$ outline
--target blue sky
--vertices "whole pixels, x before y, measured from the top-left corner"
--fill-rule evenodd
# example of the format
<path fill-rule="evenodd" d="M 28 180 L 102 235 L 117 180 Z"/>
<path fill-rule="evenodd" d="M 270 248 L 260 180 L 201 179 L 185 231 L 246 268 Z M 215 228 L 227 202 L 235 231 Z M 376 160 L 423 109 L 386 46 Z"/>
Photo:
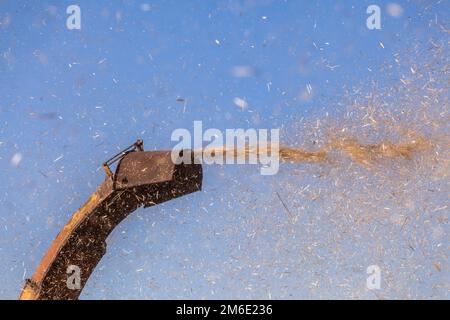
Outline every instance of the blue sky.
<path fill-rule="evenodd" d="M 355 86 L 365 90 L 376 80 L 386 89 L 397 83 L 403 71 L 411 69 L 407 61 L 423 61 L 409 53 L 414 46 L 428 47 L 430 38 L 448 45 L 448 33 L 442 31 L 449 21 L 449 1 L 396 1 L 403 13 L 396 17 L 387 11 L 390 1 L 126 1 L 0 1 L 0 178 L 0 298 L 16 299 L 25 278 L 30 276 L 52 240 L 71 215 L 105 177 L 99 165 L 118 150 L 142 137 L 147 150 L 170 149 L 170 133 L 177 128 L 192 128 L 193 120 L 202 120 L 205 128 L 278 128 L 289 131 L 304 117 L 312 122 L 328 113 L 332 116 L 344 111 L 349 98 L 345 93 Z M 442 249 L 448 247 L 448 236 L 428 239 L 430 226 L 418 220 L 407 230 L 392 230 L 383 218 L 357 228 L 337 222 L 350 235 L 337 246 L 333 244 L 336 232 L 344 233 L 322 215 L 331 204 L 298 198 L 298 191 L 309 185 L 319 191 L 321 184 L 313 179 L 319 168 L 287 166 L 275 177 L 260 177 L 258 167 L 205 167 L 204 191 L 156 207 L 139 210 L 123 222 L 110 237 L 108 251 L 85 288 L 82 298 L 305 298 L 448 297 L 448 259 Z M 382 265 L 388 284 L 376 293 L 365 288 L 366 267 L 372 264 Z M 67 30 L 65 7 L 75 3 L 81 7 L 82 30 Z M 372 4 L 380 5 L 382 30 L 368 30 L 366 7 Z M 281 192 L 290 202 L 299 222 L 291 225 L 282 206 L 276 202 L 275 192 Z M 411 254 L 408 247 L 413 229 L 416 242 L 430 241 L 430 248 Z M 431 200 L 423 195 L 418 204 L 443 202 L 445 189 Z M 236 77 L 232 70 L 243 65 L 253 72 L 247 77 Z M 233 103 L 235 97 L 243 98 L 249 105 L 244 111 Z M 392 65 L 397 53 L 404 59 L 397 67 L 386 71 L 386 65 Z M 434 215 L 430 225 L 447 233 L 449 227 L 439 225 Z M 301 179 L 290 174 L 294 170 L 302 171 Z M 383 199 L 372 206 L 384 206 Z M 308 86 L 313 89 L 311 94 L 305 94 Z M 385 248 L 381 255 L 376 246 Z M 438 262 L 442 271 L 433 267 Z"/>

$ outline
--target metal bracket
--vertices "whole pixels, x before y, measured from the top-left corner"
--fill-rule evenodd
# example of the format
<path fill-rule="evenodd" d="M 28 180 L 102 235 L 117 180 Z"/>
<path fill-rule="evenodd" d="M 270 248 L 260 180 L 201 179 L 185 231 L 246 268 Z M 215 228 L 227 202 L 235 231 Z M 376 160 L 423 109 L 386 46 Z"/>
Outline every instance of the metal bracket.
<path fill-rule="evenodd" d="M 105 162 L 105 168 L 109 169 L 110 164 L 120 160 L 114 173 L 113 180 L 106 178 L 97 189 L 81 207 L 75 212 L 48 249 L 32 276 L 30 281 L 27 281 L 20 295 L 20 300 L 77 299 L 93 271 L 106 252 L 106 240 L 114 228 L 130 214 L 141 206 L 147 207 L 155 205 L 201 190 L 203 173 L 201 164 L 174 164 L 172 159 L 170 150 L 133 152 L 143 150 L 142 140 L 137 142 L 109 160 Z M 67 269 L 68 265 L 75 265 L 79 267 L 81 272 L 80 287 L 74 290 L 67 286 Z"/>
<path fill-rule="evenodd" d="M 139 139 L 135 142 L 135 143 L 126 148 L 103 163 L 103 168 L 108 177 L 112 179 L 114 178 L 114 175 L 109 166 L 116 162 L 121 160 L 124 156 L 131 152 L 140 151 L 144 151 L 143 140 Z"/>

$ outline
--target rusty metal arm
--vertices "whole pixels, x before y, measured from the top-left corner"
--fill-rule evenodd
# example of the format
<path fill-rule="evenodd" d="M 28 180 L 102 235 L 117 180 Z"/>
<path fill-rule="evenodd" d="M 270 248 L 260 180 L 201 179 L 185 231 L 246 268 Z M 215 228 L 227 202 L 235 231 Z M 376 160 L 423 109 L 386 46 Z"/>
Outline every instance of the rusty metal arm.
<path fill-rule="evenodd" d="M 99 187 L 90 197 L 85 204 L 77 210 L 55 239 L 35 271 L 31 279 L 28 278 L 20 295 L 20 300 L 63 299 L 77 299 L 92 272 L 106 251 L 106 238 L 117 225 L 132 212 L 142 206 L 147 207 L 160 203 L 200 190 L 202 185 L 202 168 L 200 164 L 174 164 L 171 159 L 171 151 L 143 151 L 142 143 L 139 139 L 137 143 L 131 146 L 121 153 L 117 159 L 114 157 L 105 163 L 111 173 Z M 73 265 L 79 267 L 81 272 L 81 284 L 79 289 L 70 289 L 67 283 L 68 276 L 67 271 L 68 267 Z M 111 160 L 119 161 L 114 175 L 109 167 Z"/>

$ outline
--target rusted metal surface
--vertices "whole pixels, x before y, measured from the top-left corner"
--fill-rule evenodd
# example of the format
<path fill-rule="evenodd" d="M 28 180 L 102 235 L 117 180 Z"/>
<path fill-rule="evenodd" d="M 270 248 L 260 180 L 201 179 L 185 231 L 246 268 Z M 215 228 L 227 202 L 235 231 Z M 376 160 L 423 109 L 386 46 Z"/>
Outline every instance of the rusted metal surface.
<path fill-rule="evenodd" d="M 202 167 L 198 164 L 173 164 L 170 155 L 170 151 L 133 152 L 125 154 L 117 166 L 116 172 L 112 177 L 108 177 L 90 197 L 85 204 L 76 211 L 70 220 L 63 228 L 51 245 L 32 277 L 27 280 L 19 299 L 77 299 L 92 272 L 106 251 L 106 239 L 113 229 L 126 217 L 133 211 L 142 206 L 148 207 L 184 195 L 200 190 L 202 185 Z M 71 265 L 79 266 L 81 273 L 81 289 L 69 289 L 67 285 L 67 268 Z"/>
<path fill-rule="evenodd" d="M 171 180 L 175 165 L 172 161 L 170 155 L 170 151 L 156 151 L 152 152 L 135 152 L 131 153 L 122 159 L 118 166 L 117 174 L 115 176 L 115 189 L 125 189 L 139 186 L 143 184 L 150 184 L 159 183 Z"/>

